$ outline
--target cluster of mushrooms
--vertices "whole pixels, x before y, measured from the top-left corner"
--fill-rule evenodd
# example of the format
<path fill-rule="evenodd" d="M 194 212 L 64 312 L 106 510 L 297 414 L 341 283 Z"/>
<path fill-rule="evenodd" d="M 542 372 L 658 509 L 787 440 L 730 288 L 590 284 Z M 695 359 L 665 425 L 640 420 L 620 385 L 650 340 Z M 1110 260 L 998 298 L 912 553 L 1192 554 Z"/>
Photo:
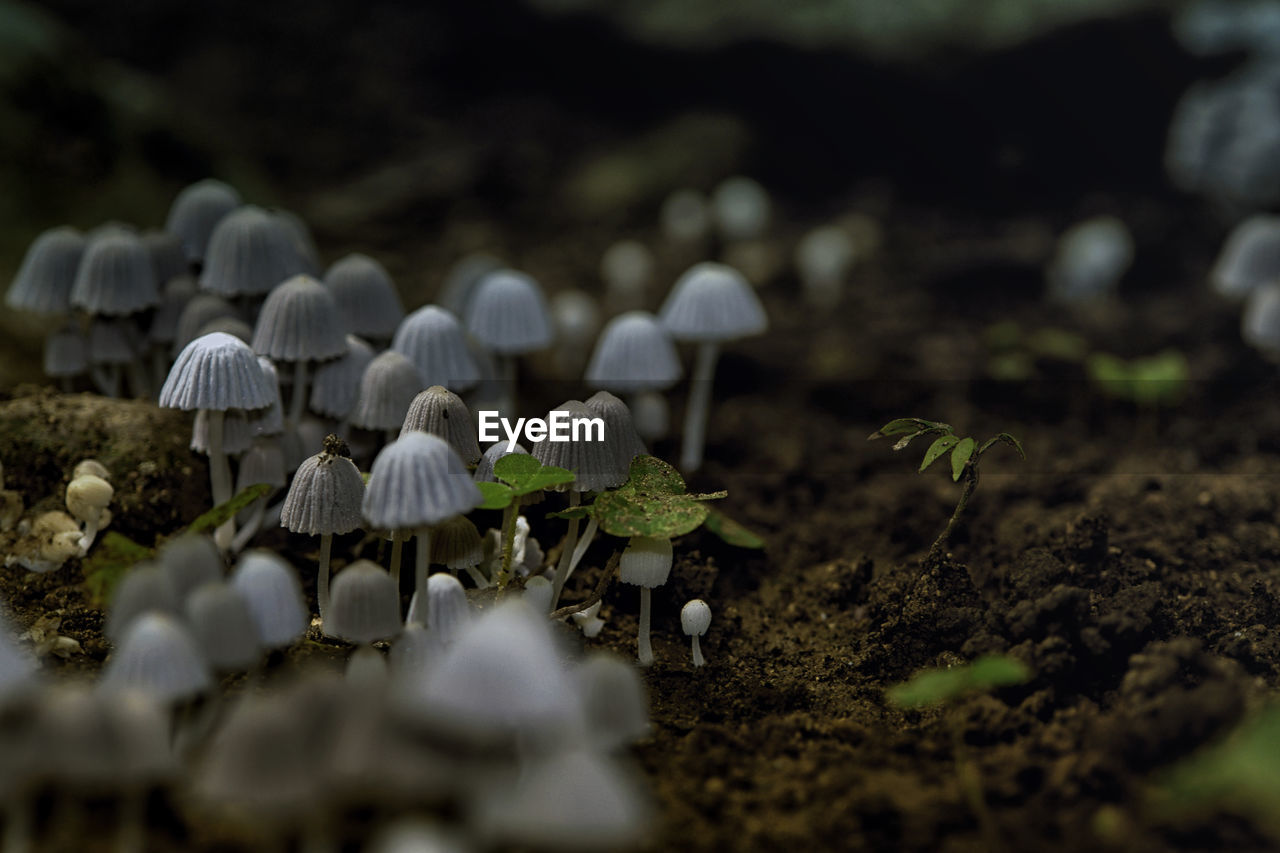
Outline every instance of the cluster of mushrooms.
<path fill-rule="evenodd" d="M 146 803 L 157 792 L 173 797 L 179 811 L 267 843 L 297 839 L 306 850 L 338 850 L 356 834 L 371 850 L 484 849 L 513 844 L 534 848 L 617 849 L 641 841 L 649 811 L 621 752 L 648 728 L 643 684 L 631 664 L 581 646 L 600 633 L 602 584 L 588 600 L 561 607 L 560 598 L 598 529 L 572 517 L 553 566 L 520 510 L 546 495 L 528 495 L 514 503 L 513 542 L 469 519 L 503 455 L 529 452 L 504 440 L 481 452 L 474 412 L 519 412 L 521 357 L 556 346 L 551 365 L 597 392 L 552 410 L 605 422 L 604 441 L 534 442 L 531 456 L 572 473 L 567 506 L 627 482 L 631 461 L 669 431 L 667 392 L 685 375 L 676 343 L 695 346 L 680 465 L 688 473 L 701 466 L 717 358 L 722 345 L 766 330 L 766 316 L 749 278 L 726 263 L 698 260 L 679 278 L 657 314 L 646 311 L 653 253 L 635 240 L 612 246 L 603 262 L 604 299 L 571 289 L 548 300 L 538 282 L 483 255 L 462 259 L 433 303 L 406 313 L 387 270 L 367 255 L 348 255 L 323 272 L 305 224 L 289 213 L 246 204 L 227 184 L 206 179 L 179 194 L 161 232 L 112 223 L 83 234 L 65 226 L 44 232 L 31 246 L 5 299 L 11 308 L 60 318 L 46 344 L 45 371 L 67 387 L 147 399 L 194 414 L 191 448 L 207 456 L 213 507 L 260 483 L 256 498 L 205 536 L 179 535 L 125 574 L 112 597 L 103 632 L 114 648 L 97 682 L 50 683 L 7 625 L 0 626 L 0 713 L 9 717 L 0 746 L 6 851 L 24 851 L 53 831 L 37 806 L 51 797 L 73 811 L 91 800 L 117 800 L 117 850 L 143 850 Z M 719 187 L 711 203 L 686 193 L 663 208 L 663 234 L 690 252 L 717 222 L 727 249 L 748 247 L 768 221 L 767 195 L 751 180 Z M 649 591 L 666 582 L 672 566 L 671 540 L 635 536 L 605 572 L 642 589 L 638 659 L 650 665 Z M 66 497 L 75 518 L 58 530 L 69 556 L 84 556 L 110 518 L 111 485 L 106 471 L 77 470 Z M 253 540 L 274 526 L 319 539 L 313 609 L 295 567 Z M 344 674 L 288 671 L 302 643 L 351 645 Z M 850 252 L 829 234 L 805 250 L 816 279 L 840 278 Z M 712 610 L 694 599 L 680 613 L 698 667 Z M 406 547 L 412 555 L 411 599 L 402 607 L 401 568 Z M 499 569 L 509 544 L 514 584 Z"/>

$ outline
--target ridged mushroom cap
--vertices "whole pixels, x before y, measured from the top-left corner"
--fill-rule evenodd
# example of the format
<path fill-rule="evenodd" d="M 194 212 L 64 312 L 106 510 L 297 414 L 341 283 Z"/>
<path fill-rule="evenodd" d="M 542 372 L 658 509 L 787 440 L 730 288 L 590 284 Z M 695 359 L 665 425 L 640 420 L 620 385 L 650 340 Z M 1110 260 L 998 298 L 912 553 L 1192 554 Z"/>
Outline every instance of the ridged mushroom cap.
<path fill-rule="evenodd" d="M 185 612 L 187 623 L 198 646 L 212 667 L 222 671 L 243 671 L 252 668 L 262 655 L 257 627 L 248 603 L 240 592 L 227 582 L 218 581 L 201 586 L 190 594 L 186 601 Z"/>
<path fill-rule="evenodd" d="M 1255 288 L 1264 284 L 1280 282 L 1280 216 L 1259 214 L 1246 219 L 1231 231 L 1210 273 L 1210 280 L 1214 290 L 1221 295 L 1233 299 L 1243 299 Z"/>
<path fill-rule="evenodd" d="M 213 684 L 208 665 L 192 637 L 177 618 L 166 613 L 148 612 L 131 622 L 114 653 L 106 664 L 100 683 L 104 690 L 135 689 L 149 692 L 161 701 L 177 701 L 191 697 L 208 689 Z"/>
<path fill-rule="evenodd" d="M 556 487 L 555 491 L 599 491 L 619 485 L 628 479 L 628 469 L 620 467 L 620 455 L 607 442 L 607 430 L 591 429 L 590 422 L 603 419 L 589 410 L 581 401 L 570 400 L 550 412 L 547 417 L 549 429 L 558 416 L 563 416 L 568 424 L 564 431 L 570 440 L 552 440 L 550 429 L 546 439 L 534 443 L 531 453 L 543 465 L 560 467 L 575 473 L 575 480 L 568 485 Z M 578 430 L 579 441 L 572 440 L 575 424 Z M 603 440 L 599 440 L 598 432 L 603 432 Z"/>
<path fill-rule="evenodd" d="M 258 409 L 270 405 L 276 396 L 275 390 L 268 381 L 252 349 L 242 341 L 226 333 L 215 333 L 195 339 L 182 350 L 170 371 L 161 390 L 159 406 L 190 411 L 196 409 L 222 410 L 233 409 Z"/>
<path fill-rule="evenodd" d="M 196 293 L 185 304 L 179 314 L 173 340 L 173 352 L 175 356 L 188 344 L 202 334 L 201 330 L 215 320 L 222 318 L 239 318 L 238 312 L 231 303 L 219 296 L 207 293 Z"/>
<path fill-rule="evenodd" d="M 484 548 L 482 538 L 475 524 L 464 516 L 460 515 L 447 520 L 432 530 L 431 541 L 431 562 L 454 570 L 477 566 L 482 562 Z"/>
<path fill-rule="evenodd" d="M 312 411 L 331 418 L 342 419 L 348 416 L 358 400 L 361 379 L 369 363 L 376 356 L 373 348 L 362 339 L 353 335 L 346 335 L 347 352 L 339 358 L 324 362 L 316 368 L 313 380 L 309 406 Z"/>
<path fill-rule="evenodd" d="M 379 339 L 390 339 L 405 316 L 402 303 L 389 274 L 377 260 L 359 253 L 353 253 L 334 263 L 325 274 L 324 281 L 334 298 L 347 329 L 357 335 Z"/>
<path fill-rule="evenodd" d="M 682 367 L 670 334 L 657 317 L 647 312 L 633 311 L 614 317 L 606 326 L 598 340 L 585 372 L 584 379 L 589 386 L 621 393 L 668 389 L 682 377 Z"/>
<path fill-rule="evenodd" d="M 324 451 L 305 460 L 295 474 L 283 504 L 280 525 L 294 532 L 315 536 L 346 533 L 362 526 L 361 507 L 365 489 L 363 478 L 351 459 L 342 454 L 340 441 L 331 435 L 326 441 Z"/>
<path fill-rule="evenodd" d="M 763 333 L 767 328 L 768 322 L 763 308 L 754 290 L 741 273 L 729 266 L 713 262 L 704 262 L 695 265 L 679 278 L 662 306 L 659 319 L 673 338 L 680 341 L 717 342 L 737 339 Z"/>
<path fill-rule="evenodd" d="M 164 230 L 180 238 L 187 260 L 201 262 L 205 257 L 210 238 L 216 227 L 223 218 L 241 205 L 241 199 L 236 190 L 223 182 L 212 179 L 205 179 L 188 186 L 180 192 L 171 205 Z"/>
<path fill-rule="evenodd" d="M 395 331 L 390 349 L 405 354 L 417 367 L 427 385 L 440 385 L 456 391 L 465 391 L 475 386 L 481 379 L 481 371 L 467 344 L 464 332 L 456 316 L 445 309 L 434 305 L 427 305 L 409 314 Z"/>
<path fill-rule="evenodd" d="M 461 583 L 450 573 L 438 572 L 429 576 L 424 604 L 416 592 L 406 621 L 422 623 L 433 636 L 436 647 L 451 648 L 460 633 L 472 620 L 474 613 Z"/>
<path fill-rule="evenodd" d="M 469 410 L 458 395 L 440 385 L 434 385 L 419 393 L 414 397 L 403 420 L 402 431 L 419 431 L 433 434 L 445 439 L 467 464 L 476 464 L 481 455 L 476 432 Z"/>
<path fill-rule="evenodd" d="M 70 295 L 70 304 L 92 314 L 121 316 L 131 314 L 159 304 L 160 292 L 146 247 L 136 234 L 120 230 L 114 230 L 99 237 L 89 240 L 79 266 Z"/>
<path fill-rule="evenodd" d="M 399 592 L 390 574 L 379 565 L 368 560 L 357 560 L 339 572 L 334 581 L 324 627 L 326 634 L 355 644 L 366 644 L 395 637 L 401 630 Z"/>
<path fill-rule="evenodd" d="M 269 359 L 259 356 L 258 361 L 269 384 L 274 390 L 274 398 L 269 406 L 256 411 L 248 419 L 248 424 L 252 433 L 256 436 L 280 436 L 284 431 L 284 418 L 282 402 L 280 394 L 278 372 L 273 362 Z"/>
<path fill-rule="evenodd" d="M 482 502 L 482 496 L 458 454 L 443 439 L 427 433 L 409 432 L 384 447 L 375 459 L 362 505 L 363 516 L 374 530 L 414 529 L 438 524 L 454 516 L 466 513 Z"/>
<path fill-rule="evenodd" d="M 86 238 L 78 230 L 65 226 L 45 230 L 31 244 L 6 295 L 5 304 L 12 309 L 54 315 L 67 313 L 71 308 L 70 296 L 86 245 Z"/>
<path fill-rule="evenodd" d="M 254 549 L 241 555 L 230 581 L 248 603 L 263 646 L 268 649 L 277 649 L 289 646 L 306 631 L 310 618 L 296 573 L 290 565 L 273 552 Z"/>
<path fill-rule="evenodd" d="M 664 585 L 668 579 L 673 560 L 673 551 L 670 539 L 654 537 L 632 537 L 621 555 L 619 566 L 619 577 L 622 582 L 648 588 L 652 588 Z"/>
<path fill-rule="evenodd" d="M 327 288 L 309 275 L 296 275 L 273 288 L 260 309 L 254 331 L 253 351 L 277 361 L 319 361 L 339 357 L 347 352 L 346 339 L 337 305 Z"/>
<path fill-rule="evenodd" d="M 528 275 L 510 270 L 503 270 L 486 275 L 476 287 L 466 307 L 466 327 L 470 334 L 481 344 L 491 351 L 506 355 L 516 355 L 547 348 L 553 341 L 552 325 L 545 297 L 539 284 Z"/>
<path fill-rule="evenodd" d="M 209 240 L 200 281 L 201 289 L 227 297 L 242 295 L 255 296 L 268 293 L 291 277 L 305 272 L 308 266 L 298 251 L 295 235 L 282 219 L 256 206 L 246 205 L 227 214 L 218 223 Z"/>
<path fill-rule="evenodd" d="M 53 333 L 46 339 L 43 358 L 43 366 L 45 374 L 51 377 L 67 377 L 80 375 L 88 369 L 88 342 L 86 337 L 75 329 L 64 329 Z"/>
<path fill-rule="evenodd" d="M 627 479 L 632 461 L 636 456 L 645 455 L 647 451 L 636 430 L 630 409 L 622 400 L 607 391 L 599 391 L 584 402 L 585 407 L 595 415 L 602 418 L 605 424 L 605 444 L 616 455 L 619 470 L 628 473 L 624 476 L 623 483 Z"/>
<path fill-rule="evenodd" d="M 357 427 L 373 430 L 390 430 L 400 428 L 415 397 L 423 388 L 423 381 L 417 369 L 409 359 L 397 352 L 389 350 L 379 354 L 370 361 L 361 377 L 357 401 L 349 417 L 350 423 Z"/>

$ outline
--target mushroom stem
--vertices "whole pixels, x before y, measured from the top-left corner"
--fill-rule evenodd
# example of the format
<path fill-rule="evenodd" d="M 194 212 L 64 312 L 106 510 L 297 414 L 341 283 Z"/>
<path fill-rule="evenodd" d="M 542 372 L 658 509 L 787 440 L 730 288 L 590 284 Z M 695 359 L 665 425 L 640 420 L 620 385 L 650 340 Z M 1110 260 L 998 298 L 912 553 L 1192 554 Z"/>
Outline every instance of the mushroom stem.
<path fill-rule="evenodd" d="M 694 473 L 702 465 L 710 399 L 719 345 L 714 342 L 699 343 L 694 372 L 691 378 L 689 399 L 685 421 L 681 457 L 681 468 L 687 473 Z"/>
<path fill-rule="evenodd" d="M 577 545 L 580 519 L 573 518 L 569 520 L 568 531 L 556 570 L 549 610 L 555 610 L 571 569 L 572 558 Z M 569 509 L 579 507 L 581 500 L 581 492 L 572 489 L 569 494 Z"/>
<path fill-rule="evenodd" d="M 322 627 L 328 607 L 329 599 L 330 563 L 332 534 L 321 534 L 319 561 L 317 579 L 317 605 Z"/>
<path fill-rule="evenodd" d="M 694 667 L 700 667 L 705 665 L 705 660 L 701 651 L 700 644 L 700 636 L 695 633 L 692 637 L 692 655 Z"/>
<path fill-rule="evenodd" d="M 295 361 L 294 370 L 293 384 L 288 419 L 287 428 L 295 431 L 305 410 L 307 375 L 307 362 L 303 360 Z"/>
<path fill-rule="evenodd" d="M 255 500 L 248 510 L 249 514 L 242 527 L 237 533 L 231 544 L 232 553 L 238 553 L 244 549 L 261 528 L 266 512 L 267 495 Z"/>
<path fill-rule="evenodd" d="M 418 595 L 420 604 L 425 602 L 427 597 L 427 582 L 429 573 L 431 546 L 431 528 L 423 527 L 417 532 L 417 552 L 415 556 L 415 595 Z"/>
<path fill-rule="evenodd" d="M 398 590 L 399 590 L 401 562 L 403 542 L 398 531 L 393 533 L 390 572 Z"/>
<path fill-rule="evenodd" d="M 638 636 L 638 658 L 641 665 L 648 666 L 654 662 L 650 641 L 651 590 L 647 587 L 641 587 L 640 591 L 641 595 Z"/>
<path fill-rule="evenodd" d="M 101 513 L 91 521 L 85 522 L 80 540 L 80 547 L 83 552 L 87 553 L 94 542 L 99 531 L 99 526 L 101 519 Z"/>
<path fill-rule="evenodd" d="M 208 410 L 208 451 L 211 485 L 212 500 L 215 507 L 227 502 L 232 496 L 232 483 L 229 462 L 223 448 L 225 411 L 219 410 Z M 235 532 L 235 520 L 233 516 L 215 530 L 214 540 L 219 549 L 225 552 L 231 547 Z"/>
<path fill-rule="evenodd" d="M 585 532 L 581 535 L 573 553 L 566 579 L 571 576 L 589 548 L 594 538 L 598 528 L 598 523 L 594 515 L 589 518 Z"/>

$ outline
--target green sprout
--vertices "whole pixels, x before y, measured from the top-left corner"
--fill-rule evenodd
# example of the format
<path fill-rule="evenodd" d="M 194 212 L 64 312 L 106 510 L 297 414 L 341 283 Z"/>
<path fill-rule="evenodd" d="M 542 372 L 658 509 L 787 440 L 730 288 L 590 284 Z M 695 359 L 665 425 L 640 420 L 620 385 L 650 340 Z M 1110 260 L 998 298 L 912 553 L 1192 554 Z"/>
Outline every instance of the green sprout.
<path fill-rule="evenodd" d="M 507 454 L 494 464 L 494 474 L 500 482 L 483 482 L 477 483 L 484 497 L 480 509 L 500 509 L 504 512 L 501 534 L 501 562 L 497 582 L 500 589 L 505 589 L 511 578 L 511 563 L 520 497 L 573 482 L 575 477 L 571 471 L 553 466 L 544 466 L 533 456 L 525 454 Z"/>
<path fill-rule="evenodd" d="M 1104 353 L 1092 353 L 1086 361 L 1086 369 L 1091 380 L 1107 396 L 1131 402 L 1141 408 L 1154 409 L 1164 406 L 1177 404 L 1185 395 L 1189 380 L 1189 368 L 1185 356 L 1177 350 L 1167 349 L 1155 355 L 1127 360 Z"/>
<path fill-rule="evenodd" d="M 1002 432 L 980 444 L 974 438 L 957 436 L 949 424 L 917 418 L 899 418 L 891 421 L 869 436 L 868 441 L 886 437 L 901 436 L 893 446 L 894 451 L 903 450 L 914 439 L 923 435 L 937 436 L 926 451 L 919 471 L 923 472 L 936 461 L 949 454 L 953 481 L 963 481 L 963 488 L 955 509 L 946 526 L 934 542 L 926 558 L 926 565 L 934 565 L 941 561 L 945 547 L 978 484 L 980 461 L 987 451 L 997 444 L 1003 443 L 1013 447 L 1025 462 L 1026 457 L 1020 442 L 1011 434 Z"/>

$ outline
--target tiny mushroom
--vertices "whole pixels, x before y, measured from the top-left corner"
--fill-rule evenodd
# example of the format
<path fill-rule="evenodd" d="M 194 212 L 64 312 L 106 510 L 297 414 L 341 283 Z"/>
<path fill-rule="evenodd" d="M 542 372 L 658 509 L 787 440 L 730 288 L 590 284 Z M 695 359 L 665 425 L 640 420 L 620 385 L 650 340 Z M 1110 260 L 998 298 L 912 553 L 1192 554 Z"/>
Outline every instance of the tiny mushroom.
<path fill-rule="evenodd" d="M 216 179 L 204 179 L 188 186 L 180 192 L 171 205 L 164 229 L 180 239 L 188 261 L 197 264 L 203 262 L 211 236 L 219 222 L 228 214 L 241 205 L 241 198 L 234 188 Z"/>
<path fill-rule="evenodd" d="M 434 385 L 417 394 L 413 399 L 403 419 L 402 432 L 417 431 L 433 434 L 445 439 L 468 465 L 474 465 L 480 460 L 481 454 L 470 411 L 459 396 L 441 385 Z"/>
<path fill-rule="evenodd" d="M 309 404 L 310 410 L 323 416 L 340 420 L 347 418 L 354 408 L 359 397 L 360 382 L 366 368 L 375 356 L 372 346 L 359 337 L 346 335 L 347 354 L 321 364 L 315 372 Z"/>
<path fill-rule="evenodd" d="M 440 385 L 456 392 L 464 392 L 476 386 L 481 380 L 481 370 L 469 348 L 461 325 L 454 313 L 435 305 L 428 305 L 416 310 L 403 319 L 396 330 L 390 348 L 403 354 L 415 364 L 427 386 Z"/>
<path fill-rule="evenodd" d="M 516 409 L 515 401 L 516 371 L 515 358 L 520 355 L 547 348 L 553 341 L 553 328 L 546 300 L 540 285 L 528 275 L 511 270 L 501 270 L 485 276 L 476 287 L 467 304 L 465 318 L 467 330 L 484 347 L 493 354 L 498 364 L 498 373 L 504 384 L 505 398 L 499 408 L 504 415 L 512 415 Z"/>
<path fill-rule="evenodd" d="M 149 692 L 162 702 L 179 702 L 203 692 L 213 684 L 208 664 L 188 631 L 178 619 L 166 613 L 148 612 L 135 619 L 126 629 L 118 647 L 107 663 L 100 684 L 106 690 L 139 689 Z"/>
<path fill-rule="evenodd" d="M 363 429 L 385 433 L 387 442 L 394 441 L 415 398 L 424 387 L 420 372 L 410 360 L 398 352 L 389 350 L 379 354 L 368 363 L 360 382 L 358 399 L 348 419 L 351 425 Z"/>
<path fill-rule="evenodd" d="M 66 491 L 66 503 L 68 510 L 83 526 L 83 534 L 79 543 L 82 551 L 87 552 L 92 545 L 99 530 L 109 523 L 111 515 L 107 508 L 115 492 L 108 481 L 92 474 L 83 474 L 74 478 L 68 485 Z"/>
<path fill-rule="evenodd" d="M 292 567 L 273 552 L 261 550 L 250 550 L 242 554 L 231 577 L 231 583 L 244 597 L 248 603 L 263 647 L 268 650 L 285 649 L 304 634 L 309 623 L 309 617 L 297 576 Z"/>
<path fill-rule="evenodd" d="M 401 628 L 399 591 L 396 584 L 386 570 L 369 560 L 357 560 L 339 573 L 334 583 L 330 609 L 324 631 L 328 635 L 360 646 L 348 662 L 348 677 L 362 680 L 370 671 L 385 673 L 385 662 L 372 644 L 378 641 L 391 639 L 400 633 Z"/>
<path fill-rule="evenodd" d="M 1209 276 L 1213 290 L 1220 295 L 1235 301 L 1243 300 L 1258 286 L 1280 280 L 1280 216 L 1259 213 L 1243 221 L 1232 230 L 1222 248 Z"/>
<path fill-rule="evenodd" d="M 335 262 L 324 275 L 324 282 L 332 294 L 344 319 L 348 331 L 373 341 L 385 342 L 391 339 L 406 313 L 387 270 L 376 260 L 364 254 L 352 253 Z"/>
<path fill-rule="evenodd" d="M 648 298 L 648 291 L 653 279 L 656 262 L 653 252 L 644 244 L 636 240 L 625 239 L 612 244 L 603 254 L 600 267 L 600 274 L 605 286 L 604 300 L 606 309 L 613 314 L 645 308 Z"/>
<path fill-rule="evenodd" d="M 622 554 L 619 565 L 619 578 L 622 582 L 639 586 L 641 594 L 641 603 L 638 634 L 638 658 L 641 664 L 647 666 L 652 664 L 654 660 L 650 639 L 651 590 L 667 582 L 673 562 L 673 552 L 670 539 L 655 537 L 632 537 Z"/>
<path fill-rule="evenodd" d="M 709 627 L 711 619 L 711 611 L 706 602 L 700 599 L 693 599 L 686 603 L 681 610 L 681 623 L 684 633 L 691 637 L 693 666 L 701 668 L 705 663 L 700 644 L 700 638 L 705 634 Z"/>
<path fill-rule="evenodd" d="M 306 272 L 307 265 L 298 248 L 295 234 L 283 219 L 253 204 L 237 208 L 220 218 L 209 239 L 199 282 L 203 290 L 228 298 L 237 297 L 246 300 L 261 298 L 290 277 Z"/>
<path fill-rule="evenodd" d="M 641 398 L 656 400 L 663 413 L 661 417 L 650 417 L 647 424 L 636 420 L 643 437 L 650 440 L 662 438 L 666 432 L 666 399 L 656 392 L 665 391 L 679 381 L 683 372 L 673 341 L 657 317 L 646 312 L 632 311 L 613 318 L 601 334 L 587 367 L 584 378 L 589 387 L 631 396 L 631 409 L 638 414 L 643 404 L 653 408 L 654 403 L 641 404 Z"/>

